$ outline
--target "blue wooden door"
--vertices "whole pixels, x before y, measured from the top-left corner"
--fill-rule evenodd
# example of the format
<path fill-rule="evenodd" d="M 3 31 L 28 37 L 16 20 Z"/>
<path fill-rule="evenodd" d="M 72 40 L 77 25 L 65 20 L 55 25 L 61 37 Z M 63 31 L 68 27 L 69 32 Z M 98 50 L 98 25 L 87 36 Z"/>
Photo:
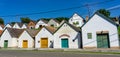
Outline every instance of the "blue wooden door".
<path fill-rule="evenodd" d="M 61 42 L 62 46 L 61 44 L 62 48 L 68 48 L 68 39 L 61 39 Z"/>

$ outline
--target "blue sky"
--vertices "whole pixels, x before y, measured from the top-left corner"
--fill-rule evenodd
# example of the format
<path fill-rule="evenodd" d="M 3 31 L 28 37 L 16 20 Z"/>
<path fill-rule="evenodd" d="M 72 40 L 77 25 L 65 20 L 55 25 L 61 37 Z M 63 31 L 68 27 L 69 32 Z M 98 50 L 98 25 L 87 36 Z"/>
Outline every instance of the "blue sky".
<path fill-rule="evenodd" d="M 82 5 L 95 3 L 105 1 L 109 1 L 107 0 L 0 0 L 0 16 L 15 15 L 23 14 L 36 13 L 49 11 L 53 10 L 62 9 L 68 8 L 81 6 Z M 2 17 L 5 21 L 5 23 L 8 23 L 14 21 L 14 22 L 18 22 L 20 21 L 20 17 L 29 17 L 33 20 L 36 20 L 40 18 L 49 18 L 62 17 L 60 16 L 65 17 L 71 17 L 75 12 L 82 16 L 83 17 L 87 16 L 88 14 L 88 12 L 87 7 L 82 7 L 80 8 L 74 9 L 62 11 L 54 12 L 47 13 L 34 15 L 21 16 L 7 17 Z M 120 0 L 113 0 L 110 2 L 108 2 L 95 5 L 91 6 L 89 6 L 91 15 L 97 10 L 102 8 L 109 9 L 116 7 L 120 7 Z M 111 12 L 111 16 L 116 16 L 120 15 L 120 9 L 115 9 L 117 10 L 113 10 L 109 11 Z"/>

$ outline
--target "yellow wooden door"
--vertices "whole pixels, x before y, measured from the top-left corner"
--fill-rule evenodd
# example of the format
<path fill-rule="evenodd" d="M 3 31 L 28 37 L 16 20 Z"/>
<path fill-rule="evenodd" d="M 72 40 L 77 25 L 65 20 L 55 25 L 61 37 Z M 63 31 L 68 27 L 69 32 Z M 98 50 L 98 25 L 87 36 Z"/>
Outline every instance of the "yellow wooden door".
<path fill-rule="evenodd" d="M 27 40 L 23 40 L 23 48 L 28 48 L 28 41 Z"/>
<path fill-rule="evenodd" d="M 41 48 L 48 48 L 48 38 L 41 38 Z"/>

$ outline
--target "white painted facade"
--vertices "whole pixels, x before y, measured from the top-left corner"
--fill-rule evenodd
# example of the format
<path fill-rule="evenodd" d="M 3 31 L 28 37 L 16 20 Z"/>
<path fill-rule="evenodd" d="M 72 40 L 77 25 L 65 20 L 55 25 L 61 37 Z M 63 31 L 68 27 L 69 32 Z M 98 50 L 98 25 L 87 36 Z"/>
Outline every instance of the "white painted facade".
<path fill-rule="evenodd" d="M 56 27 L 59 27 L 59 23 L 57 22 L 53 19 L 52 19 L 48 22 L 48 26 L 54 25 L 52 26 Z"/>
<path fill-rule="evenodd" d="M 83 18 L 77 14 L 76 13 L 69 19 L 69 23 L 77 27 L 81 27 L 84 23 Z M 77 23 L 78 21 L 78 24 L 73 24 L 76 23 Z"/>
<path fill-rule="evenodd" d="M 24 29 L 28 28 L 27 27 L 24 23 L 21 28 Z"/>
<path fill-rule="evenodd" d="M 100 15 L 96 14 L 82 27 L 82 38 L 83 42 L 82 40 L 83 46 L 83 48 L 89 48 L 90 46 L 90 48 L 94 47 L 97 48 L 97 36 L 96 32 L 99 31 L 108 31 L 109 33 L 110 49 L 112 47 L 119 47 L 119 41 L 118 37 L 117 26 L 114 25 L 110 22 L 102 18 Z M 92 39 L 88 39 L 87 34 L 88 33 L 92 33 Z"/>
<path fill-rule="evenodd" d="M 21 29 L 19 25 L 16 23 L 13 25 L 13 28 Z"/>
<path fill-rule="evenodd" d="M 48 26 L 46 23 L 41 20 L 39 20 L 35 26 L 36 29 L 38 29 L 40 25 L 44 26 Z"/>
<path fill-rule="evenodd" d="M 27 40 L 28 42 L 28 48 L 33 48 L 34 46 L 34 40 L 27 31 L 24 31 L 20 36 L 18 40 L 18 47 L 21 48 L 23 47 L 23 40 Z"/>
<path fill-rule="evenodd" d="M 80 46 L 80 33 L 75 31 L 75 30 L 68 25 L 68 24 L 65 23 L 55 32 L 54 37 L 54 48 L 62 48 L 61 38 L 62 39 L 68 39 L 68 48 L 79 48 Z M 60 36 L 65 34 L 69 36 L 70 37 L 64 36 Z M 74 41 L 73 42 L 73 40 L 74 40 Z"/>
<path fill-rule="evenodd" d="M 0 30 L 3 30 L 2 26 L 0 26 Z"/>
<path fill-rule="evenodd" d="M 54 39 L 53 41 L 54 38 L 52 34 L 44 27 L 38 32 L 38 33 L 35 37 L 35 48 L 41 48 L 41 40 L 40 42 L 41 38 L 48 38 L 48 48 L 52 48 L 53 47 L 53 43 Z"/>
<path fill-rule="evenodd" d="M 4 47 L 4 41 L 7 40 L 8 40 L 8 47 L 14 47 L 14 48 L 18 46 L 18 44 L 17 39 L 19 38 L 15 38 L 11 37 L 11 36 L 8 31 L 7 29 L 6 29 L 1 36 L 1 41 L 0 39 L 1 44 L 0 42 L 1 47 Z"/>

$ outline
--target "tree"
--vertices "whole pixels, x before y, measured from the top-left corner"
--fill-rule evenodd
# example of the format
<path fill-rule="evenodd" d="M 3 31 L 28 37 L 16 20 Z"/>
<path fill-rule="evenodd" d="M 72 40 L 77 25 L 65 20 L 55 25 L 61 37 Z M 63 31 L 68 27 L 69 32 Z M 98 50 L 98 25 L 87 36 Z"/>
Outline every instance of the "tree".
<path fill-rule="evenodd" d="M 118 33 L 120 37 L 120 26 L 118 26 Z"/>
<path fill-rule="evenodd" d="M 100 9 L 96 11 L 102 14 L 107 17 L 110 17 L 110 12 L 107 10 L 103 9 Z"/>
<path fill-rule="evenodd" d="M 1 17 L 0 20 L 0 24 L 4 24 L 4 21 Z"/>
<path fill-rule="evenodd" d="M 14 23 L 16 22 L 11 22 L 12 25 L 16 24 Z"/>
<path fill-rule="evenodd" d="M 29 23 L 30 22 L 30 18 L 28 17 L 22 17 L 20 18 L 22 23 Z"/>
<path fill-rule="evenodd" d="M 38 21 L 42 19 L 48 21 L 53 18 L 41 18 L 36 21 Z"/>
<path fill-rule="evenodd" d="M 58 20 L 60 23 L 63 19 L 64 20 L 68 21 L 70 19 L 67 17 L 58 17 L 54 19 Z"/>

